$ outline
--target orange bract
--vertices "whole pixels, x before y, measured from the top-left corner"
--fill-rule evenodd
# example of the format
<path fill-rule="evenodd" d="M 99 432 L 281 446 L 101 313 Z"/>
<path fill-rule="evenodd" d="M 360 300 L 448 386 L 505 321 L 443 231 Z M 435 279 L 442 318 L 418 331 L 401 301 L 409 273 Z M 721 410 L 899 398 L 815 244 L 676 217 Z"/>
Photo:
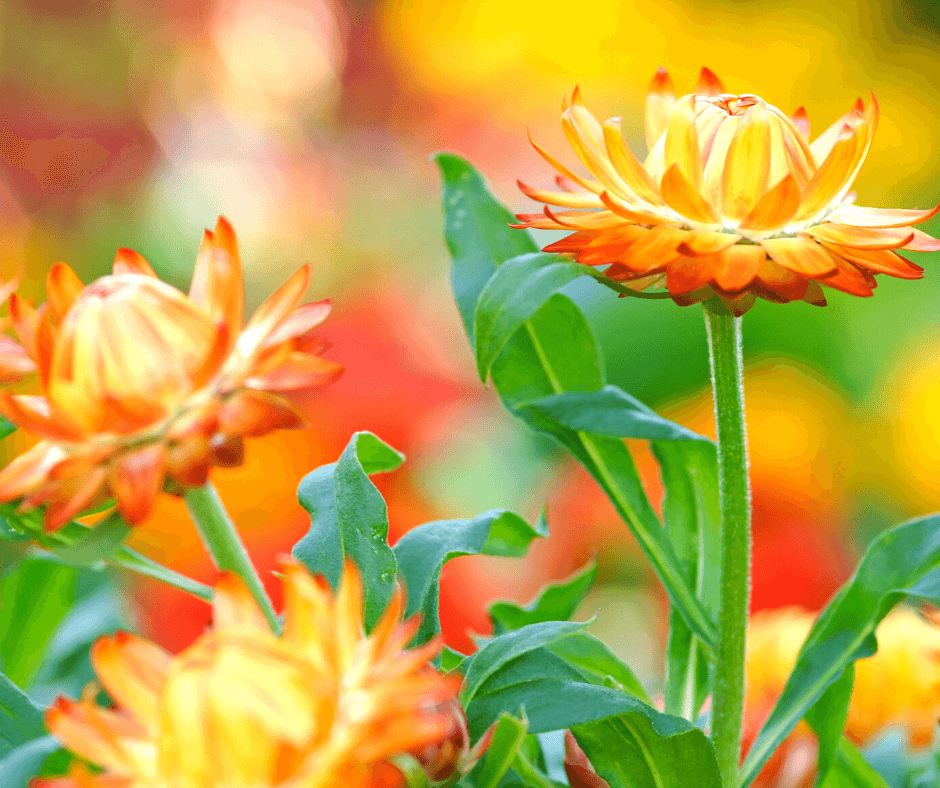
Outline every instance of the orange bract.
<path fill-rule="evenodd" d="M 428 662 L 441 648 L 437 639 L 412 651 L 405 650 L 420 624 L 416 617 L 400 624 L 405 598 L 397 590 L 370 637 L 362 632 L 362 583 L 354 564 L 348 563 L 336 598 L 323 578 L 314 578 L 300 565 L 290 560 L 284 564 L 286 610 L 282 637 L 272 634 L 263 615 L 238 577 L 223 574 L 216 588 L 213 628 L 175 658 L 150 642 L 122 633 L 100 639 L 92 649 L 92 662 L 101 683 L 119 708 L 103 709 L 90 698 L 75 702 L 60 698 L 47 713 L 47 727 L 68 749 L 105 770 L 95 777 L 78 767 L 66 778 L 33 781 L 33 788 L 229 788 L 236 785 L 263 788 L 360 788 L 403 785 L 401 775 L 387 760 L 396 754 L 428 750 L 429 745 L 449 739 L 462 721 L 453 681 L 435 671 Z"/>
<path fill-rule="evenodd" d="M 809 121 L 802 107 L 790 117 L 757 96 L 728 94 L 714 73 L 704 68 L 694 93 L 677 98 L 670 78 L 662 68 L 653 80 L 646 106 L 647 158 L 642 163 L 624 142 L 618 117 L 600 124 L 586 108 L 577 87 L 565 100 L 561 123 L 569 142 L 592 178 L 578 176 L 536 145 L 536 149 L 559 173 L 559 192 L 537 190 L 520 183 L 523 193 L 546 205 L 542 214 L 520 214 L 517 227 L 576 231 L 544 249 L 573 257 L 586 265 L 607 265 L 606 275 L 637 291 L 664 285 L 675 302 L 684 306 L 718 295 L 735 314 L 744 314 L 758 297 L 778 303 L 800 300 L 826 305 L 820 283 L 857 296 L 870 296 L 878 273 L 906 279 L 921 278 L 923 269 L 902 257 L 897 251 L 940 251 L 940 241 L 910 227 L 931 218 L 940 208 L 925 211 L 855 207 L 849 190 L 869 150 L 877 122 L 878 106 L 873 95 L 867 106 L 861 101 L 810 144 Z"/>
<path fill-rule="evenodd" d="M 159 279 L 141 255 L 122 248 L 116 256 L 112 273 L 84 286 L 67 264 L 54 265 L 47 278 L 48 302 L 35 310 L 19 297 L 11 295 L 11 322 L 20 344 L 5 336 L 0 348 L 0 369 L 11 369 L 25 358 L 36 364 L 42 385 L 43 396 L 13 396 L 0 391 L 0 414 L 44 439 L 0 472 L 0 502 L 23 498 L 24 510 L 47 504 L 45 526 L 55 530 L 98 500 L 113 495 L 124 518 L 133 524 L 145 518 L 168 476 L 184 487 L 204 484 L 211 466 L 241 464 L 244 437 L 261 435 L 274 429 L 303 426 L 303 415 L 283 396 L 328 384 L 341 375 L 342 366 L 318 357 L 323 347 L 311 333 L 329 312 L 329 301 L 299 305 L 310 281 L 310 266 L 304 266 L 267 300 L 245 327 L 242 270 L 234 231 L 223 217 L 212 232 L 206 230 L 188 296 Z"/>

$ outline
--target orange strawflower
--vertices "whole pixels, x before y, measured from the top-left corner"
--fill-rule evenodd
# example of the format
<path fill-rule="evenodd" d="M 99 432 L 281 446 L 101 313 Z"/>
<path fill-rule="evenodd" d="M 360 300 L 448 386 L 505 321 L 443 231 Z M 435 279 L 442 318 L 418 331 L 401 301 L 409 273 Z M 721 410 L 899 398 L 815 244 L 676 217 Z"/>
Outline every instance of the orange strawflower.
<path fill-rule="evenodd" d="M 897 251 L 940 251 L 940 241 L 910 226 L 927 220 L 938 211 L 853 207 L 850 188 L 870 148 L 879 112 L 874 95 L 866 106 L 861 100 L 810 144 L 808 114 L 801 107 L 790 117 L 754 94 L 727 94 L 719 78 L 704 68 L 695 91 L 677 99 L 670 76 L 662 68 L 654 78 L 646 104 L 645 127 L 649 154 L 642 163 L 624 142 L 619 117 L 600 124 L 586 108 L 577 88 L 564 99 L 562 125 L 568 140 L 593 178 L 582 178 L 533 143 L 537 151 L 559 172 L 560 192 L 541 191 L 519 183 L 523 193 L 546 205 L 542 214 L 520 214 L 518 227 L 576 231 L 546 248 L 592 266 L 607 265 L 605 275 L 635 290 L 665 285 L 676 304 L 689 305 L 718 294 L 736 315 L 748 311 L 757 296 L 779 304 L 799 300 L 825 306 L 822 284 L 856 296 L 870 296 L 878 273 L 905 279 L 921 279 L 923 269 L 903 258 Z M 576 210 L 554 211 L 550 206 Z"/>
<path fill-rule="evenodd" d="M 405 598 L 399 588 L 370 637 L 362 632 L 362 580 L 354 565 L 348 562 L 336 598 L 326 582 L 291 560 L 284 564 L 285 614 L 283 635 L 276 637 L 243 583 L 234 575 L 222 575 L 215 589 L 214 627 L 175 658 L 150 642 L 122 633 L 99 639 L 91 651 L 92 663 L 101 683 L 118 707 L 106 710 L 89 697 L 76 702 L 60 698 L 46 714 L 47 728 L 72 752 L 105 770 L 94 777 L 85 767 L 74 767 L 68 777 L 34 780 L 33 788 L 332 788 L 358 788 L 403 785 L 402 775 L 388 760 L 402 753 L 426 751 L 430 745 L 450 739 L 462 718 L 453 681 L 434 670 L 428 662 L 440 649 L 439 639 L 410 651 L 405 650 L 420 624 L 417 617 L 400 624 Z"/>
<path fill-rule="evenodd" d="M 244 323 L 244 297 L 241 265 L 234 230 L 222 217 L 213 232 L 205 231 L 188 296 L 161 280 L 142 256 L 125 248 L 118 251 L 112 272 L 85 287 L 67 264 L 54 265 L 47 278 L 48 303 L 35 310 L 14 294 L 10 304 L 12 325 L 22 347 L 38 368 L 43 396 L 13 396 L 0 391 L 0 414 L 44 439 L 0 472 L 0 502 L 22 499 L 23 511 L 46 504 L 45 527 L 53 531 L 99 500 L 113 496 L 123 517 L 132 524 L 145 519 L 168 476 L 182 487 L 204 485 L 211 465 L 233 466 L 242 463 L 244 437 L 262 435 L 274 429 L 303 427 L 304 417 L 285 396 L 331 383 L 342 373 L 342 366 L 318 357 L 323 346 L 311 333 L 329 312 L 329 301 L 299 305 L 310 281 L 310 266 L 303 266 Z M 0 345 L 0 369 L 17 356 Z"/>
<path fill-rule="evenodd" d="M 892 725 L 903 725 L 911 746 L 922 747 L 930 743 L 940 711 L 940 626 L 908 608 L 897 608 L 886 617 L 877 629 L 878 651 L 874 656 L 855 662 L 856 676 L 845 731 L 852 740 L 861 745 L 869 743 L 882 731 Z M 817 615 L 794 606 L 755 614 L 749 624 L 746 669 L 747 688 L 746 695 L 745 740 L 752 741 L 782 690 Z M 788 772 L 787 784 L 801 784 L 810 777 L 815 757 L 811 752 L 815 739 L 806 724 L 802 723 L 763 770 L 759 785 L 775 785 Z"/>

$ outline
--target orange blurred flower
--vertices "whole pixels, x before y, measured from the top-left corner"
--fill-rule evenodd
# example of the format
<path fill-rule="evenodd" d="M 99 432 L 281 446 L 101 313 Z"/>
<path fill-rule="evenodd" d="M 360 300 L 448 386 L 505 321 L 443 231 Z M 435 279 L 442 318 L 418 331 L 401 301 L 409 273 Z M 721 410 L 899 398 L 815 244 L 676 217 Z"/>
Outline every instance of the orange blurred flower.
<path fill-rule="evenodd" d="M 362 582 L 356 567 L 349 562 L 335 598 L 327 583 L 289 559 L 283 566 L 286 604 L 283 635 L 275 636 L 245 586 L 232 574 L 222 575 L 216 587 L 213 628 L 175 658 L 150 642 L 124 633 L 100 639 L 92 649 L 92 662 L 103 687 L 121 708 L 105 710 L 88 697 L 76 702 L 61 698 L 46 714 L 47 727 L 68 749 L 106 770 L 96 777 L 76 766 L 68 777 L 34 781 L 33 788 L 87 788 L 191 786 L 218 788 L 234 785 L 304 788 L 346 788 L 403 785 L 402 776 L 388 759 L 407 751 L 429 756 L 435 769 L 441 769 L 433 744 L 446 753 L 457 732 L 465 731 L 452 680 L 436 672 L 427 662 L 441 648 L 438 639 L 411 651 L 404 650 L 420 625 L 417 616 L 402 624 L 404 593 L 398 589 L 370 637 L 362 632 Z"/>
<path fill-rule="evenodd" d="M 931 741 L 940 709 L 940 626 L 909 608 L 895 608 L 877 628 L 879 648 L 874 656 L 856 662 L 856 677 L 845 730 L 847 735 L 861 745 L 871 742 L 877 734 L 892 725 L 904 725 L 911 746 L 923 747 Z M 753 740 L 784 686 L 802 645 L 817 615 L 794 606 L 755 614 L 751 619 L 748 631 L 746 674 L 747 678 L 745 742 Z M 803 784 L 816 757 L 807 757 L 807 748 L 814 748 L 814 738 L 806 725 L 802 723 L 763 770 L 760 784 Z"/>
<path fill-rule="evenodd" d="M 861 100 L 810 145 L 808 116 L 802 107 L 790 117 L 754 94 L 730 95 L 713 72 L 703 68 L 695 91 L 678 99 L 666 70 L 659 69 L 646 100 L 646 139 L 650 153 L 642 163 L 624 142 L 619 117 L 600 124 L 586 108 L 577 87 L 565 100 L 562 125 L 569 142 L 594 179 L 581 178 L 535 144 L 535 148 L 559 173 L 560 192 L 541 191 L 519 183 L 524 193 L 545 205 L 544 214 L 519 214 L 520 227 L 576 231 L 544 249 L 568 255 L 589 266 L 607 265 L 606 275 L 638 291 L 665 284 L 675 303 L 689 305 L 718 294 L 735 314 L 744 314 L 758 297 L 781 304 L 798 299 L 825 306 L 820 283 L 856 296 L 871 296 L 877 272 L 904 279 L 921 279 L 923 269 L 900 256 L 896 250 L 940 251 L 940 241 L 910 226 L 932 217 L 940 207 L 930 211 L 854 207 L 850 188 L 870 148 L 879 112 L 874 95 L 866 107 Z M 549 206 L 585 210 L 553 211 Z"/>
<path fill-rule="evenodd" d="M 212 465 L 240 465 L 243 455 L 243 438 L 304 425 L 304 416 L 286 397 L 330 383 L 342 373 L 342 366 L 318 357 L 323 347 L 312 332 L 330 311 L 327 300 L 298 306 L 310 281 L 310 266 L 304 266 L 267 300 L 244 327 L 242 270 L 233 228 L 221 217 L 213 233 L 206 230 L 188 296 L 157 278 L 152 268 L 137 252 L 118 250 L 112 273 L 85 287 L 67 264 L 54 265 L 47 278 L 48 303 L 35 310 L 15 295 L 10 298 L 13 329 L 40 372 L 43 396 L 13 396 L 0 391 L 0 413 L 44 439 L 0 472 L 0 502 L 22 498 L 26 510 L 46 504 L 45 527 L 54 530 L 97 501 L 112 495 L 124 519 L 135 524 L 146 517 L 168 476 L 182 487 L 203 485 Z"/>

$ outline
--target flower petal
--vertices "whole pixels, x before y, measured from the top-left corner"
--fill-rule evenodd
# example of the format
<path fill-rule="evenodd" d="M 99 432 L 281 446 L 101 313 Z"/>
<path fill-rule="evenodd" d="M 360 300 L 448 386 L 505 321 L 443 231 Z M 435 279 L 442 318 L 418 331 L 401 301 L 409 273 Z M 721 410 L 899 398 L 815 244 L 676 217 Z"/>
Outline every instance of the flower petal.
<path fill-rule="evenodd" d="M 129 274 L 138 274 L 158 278 L 154 270 L 143 256 L 135 251 L 125 248 L 120 248 L 117 252 L 115 258 L 112 271 L 114 275 Z"/>
<path fill-rule="evenodd" d="M 227 220 L 220 215 L 214 232 L 206 231 L 198 255 L 188 296 L 209 315 L 213 322 L 226 324 L 229 330 L 229 336 L 234 340 L 244 325 L 244 287 L 241 262 L 234 230 Z"/>
<path fill-rule="evenodd" d="M 49 532 L 55 531 L 66 525 L 73 518 L 91 506 L 105 485 L 107 474 L 106 469 L 99 467 L 89 471 L 84 477 L 80 476 L 62 483 L 61 488 L 49 502 L 44 515 L 44 529 Z"/>
<path fill-rule="evenodd" d="M 727 92 L 722 82 L 711 70 L 706 67 L 702 67 L 695 90 L 695 94 L 705 96 L 716 97 Z"/>
<path fill-rule="evenodd" d="M 820 244 L 810 239 L 803 237 L 790 238 L 766 239 L 760 243 L 774 261 L 793 272 L 808 277 L 815 277 L 824 276 L 836 270 L 836 263 Z"/>
<path fill-rule="evenodd" d="M 663 153 L 665 173 L 675 166 L 697 190 L 701 190 L 703 166 L 699 147 L 695 111 L 695 95 L 687 95 L 677 101 L 670 116 L 665 138 Z"/>
<path fill-rule="evenodd" d="M 911 251 L 929 252 L 940 251 L 940 239 L 934 238 L 923 232 L 915 229 L 910 229 L 914 236 L 912 240 L 903 246 L 903 249 Z"/>
<path fill-rule="evenodd" d="M 65 452 L 61 447 L 47 441 L 42 441 L 27 451 L 13 459 L 10 463 L 0 470 L 0 501 L 7 502 L 24 496 L 47 482 L 52 471 L 65 457 Z"/>
<path fill-rule="evenodd" d="M 864 106 L 860 97 L 851 109 L 833 123 L 811 143 L 810 148 L 817 162 L 822 162 L 828 157 L 840 135 L 843 128 L 846 124 L 851 125 L 856 118 L 863 112 Z"/>
<path fill-rule="evenodd" d="M 664 174 L 660 188 L 663 199 L 670 207 L 681 215 L 695 222 L 706 224 L 719 224 L 720 220 L 713 207 L 708 203 L 695 186 L 683 173 L 678 164 L 673 164 Z"/>
<path fill-rule="evenodd" d="M 765 288 L 776 294 L 788 300 L 802 300 L 806 293 L 808 285 L 807 278 L 777 263 L 770 258 L 766 258 L 754 276 L 756 281 Z"/>
<path fill-rule="evenodd" d="M 791 121 L 801 134 L 805 140 L 809 141 L 810 135 L 810 122 L 805 107 L 801 106 L 794 111 L 790 118 Z"/>
<path fill-rule="evenodd" d="M 715 255 L 715 267 L 713 281 L 715 286 L 726 294 L 736 294 L 746 290 L 760 270 L 764 267 L 767 256 L 766 250 L 757 245 L 747 245 L 737 244 L 723 250 Z"/>
<path fill-rule="evenodd" d="M 162 443 L 157 443 L 126 454 L 112 464 L 109 474 L 109 485 L 116 499 L 118 508 L 123 518 L 130 524 L 137 524 L 147 517 L 153 507 L 156 498 L 162 488 L 166 470 L 166 449 Z"/>
<path fill-rule="evenodd" d="M 806 228 L 805 233 L 823 241 L 850 247 L 862 249 L 890 249 L 904 247 L 914 239 L 914 231 L 909 228 L 891 228 L 881 229 L 861 228 L 831 223 L 826 223 Z"/>
<path fill-rule="evenodd" d="M 96 675 L 106 691 L 118 704 L 131 712 L 153 736 L 157 731 L 159 696 L 172 656 L 156 644 L 119 630 L 112 636 L 104 636 L 98 639 L 91 648 L 90 656 Z"/>
<path fill-rule="evenodd" d="M 579 209 L 594 209 L 602 207 L 595 193 L 552 192 L 534 189 L 528 186 L 521 181 L 517 180 L 518 187 L 525 195 L 536 201 L 555 206 Z"/>
<path fill-rule="evenodd" d="M 814 280 L 809 280 L 806 293 L 804 296 L 803 301 L 818 306 L 825 306 L 828 304 L 820 284 Z"/>
<path fill-rule="evenodd" d="M 619 217 L 633 223 L 647 225 L 669 224 L 674 223 L 674 220 L 651 211 L 638 210 L 622 203 L 605 191 L 600 196 L 602 202 L 605 206 Z"/>
<path fill-rule="evenodd" d="M 769 116 L 763 101 L 759 101 L 748 109 L 730 142 L 722 177 L 723 215 L 733 220 L 743 219 L 752 211 L 767 190 L 770 167 L 770 149 L 771 137 Z"/>
<path fill-rule="evenodd" d="M 932 209 L 925 210 L 886 209 L 856 206 L 848 206 L 840 207 L 826 217 L 831 222 L 858 227 L 881 228 L 899 228 L 921 223 L 930 219 L 940 211 L 940 203 Z"/>
<path fill-rule="evenodd" d="M 80 441 L 83 436 L 82 430 L 58 417 L 50 415 L 47 399 L 28 396 L 12 396 L 5 392 L 0 392 L 0 413 L 15 424 L 46 439 L 69 442 Z"/>
<path fill-rule="evenodd" d="M 4 334 L 0 334 L 0 384 L 4 384 L 19 381 L 26 375 L 36 370 L 36 365 L 23 346 L 10 337 Z"/>
<path fill-rule="evenodd" d="M 297 308 L 309 285 L 311 276 L 311 269 L 309 265 L 304 265 L 293 274 L 290 279 L 265 301 L 254 314 L 245 329 L 237 339 L 236 350 L 242 359 L 251 360 L 267 340 L 288 316 L 292 312 Z"/>
<path fill-rule="evenodd" d="M 742 236 L 728 233 L 697 231 L 690 231 L 678 250 L 682 254 L 691 256 L 710 255 L 718 253 L 740 241 Z"/>
<path fill-rule="evenodd" d="M 648 150 L 652 148 L 668 127 L 670 115 L 676 102 L 676 93 L 671 79 L 665 69 L 661 67 L 653 78 L 646 101 L 645 110 L 645 136 Z"/>
<path fill-rule="evenodd" d="M 671 296 L 686 295 L 711 284 L 714 274 L 715 255 L 690 257 L 681 255 L 669 262 L 666 270 L 668 291 Z"/>
<path fill-rule="evenodd" d="M 270 627 L 264 614 L 243 581 L 234 572 L 222 572 L 216 582 L 212 605 L 213 609 L 212 622 L 216 630 L 232 627 L 245 628 L 270 634 Z"/>
<path fill-rule="evenodd" d="M 130 718 L 100 707 L 89 701 L 75 702 L 60 696 L 46 712 L 45 719 L 47 729 L 70 750 L 91 762 L 124 774 L 134 774 L 138 769 L 128 745 L 141 744 L 139 729 Z"/>
<path fill-rule="evenodd" d="M 689 232 L 666 226 L 659 226 L 647 231 L 618 255 L 617 260 L 628 268 L 639 274 L 647 274 L 664 270 L 668 264 L 677 259 L 680 255 L 678 248 L 688 237 Z"/>
<path fill-rule="evenodd" d="M 872 276 L 859 269 L 850 262 L 832 253 L 837 266 L 835 273 L 818 279 L 819 283 L 858 297 L 869 297 L 873 295 L 873 288 L 876 283 Z"/>
<path fill-rule="evenodd" d="M 226 401 L 220 414 L 219 429 L 227 435 L 250 437 L 260 436 L 277 429 L 295 429 L 304 427 L 306 422 L 302 413 L 288 401 L 281 397 L 260 391 L 243 390 L 236 393 Z"/>
<path fill-rule="evenodd" d="M 64 263 L 56 263 L 50 270 L 47 276 L 47 298 L 50 310 L 56 322 L 60 323 L 75 300 L 84 288 L 83 284 L 72 268 Z"/>
<path fill-rule="evenodd" d="M 530 131 L 529 136 L 529 142 L 542 158 L 558 172 L 563 176 L 586 190 L 599 195 L 604 189 L 602 185 L 594 181 L 590 181 L 579 176 L 566 167 L 540 147 L 532 138 Z"/>
<path fill-rule="evenodd" d="M 264 391 L 297 391 L 308 390 L 334 382 L 342 375 L 345 368 L 339 364 L 308 353 L 292 352 L 286 360 L 275 368 L 258 375 L 254 375 L 246 379 L 244 383 L 246 388 Z"/>
<path fill-rule="evenodd" d="M 883 273 L 900 279 L 922 279 L 924 269 L 908 261 L 893 251 L 889 250 L 874 250 L 851 248 L 828 243 L 823 243 L 826 247 L 840 257 L 876 273 Z"/>
<path fill-rule="evenodd" d="M 739 228 L 757 231 L 770 231 L 782 228 L 793 218 L 800 206 L 801 196 L 798 182 L 791 174 L 787 174 L 779 183 L 764 194 L 751 211 L 739 224 Z"/>
<path fill-rule="evenodd" d="M 10 297 L 9 307 L 12 326 L 15 334 L 26 351 L 32 358 L 36 358 L 36 348 L 37 336 L 40 320 L 45 311 L 45 307 L 35 309 L 21 297 L 14 292 Z"/>
<path fill-rule="evenodd" d="M 577 261 L 587 265 L 597 265 L 608 264 L 620 259 L 621 255 L 636 242 L 641 241 L 649 236 L 651 230 L 635 225 L 626 225 L 603 233 L 595 237 L 582 246 L 577 256 Z"/>
<path fill-rule="evenodd" d="M 653 205 L 661 205 L 663 202 L 656 184 L 635 155 L 625 142 L 622 134 L 620 118 L 612 118 L 603 123 L 603 134 L 607 152 L 611 162 L 622 180 L 626 184 L 636 197 Z"/>

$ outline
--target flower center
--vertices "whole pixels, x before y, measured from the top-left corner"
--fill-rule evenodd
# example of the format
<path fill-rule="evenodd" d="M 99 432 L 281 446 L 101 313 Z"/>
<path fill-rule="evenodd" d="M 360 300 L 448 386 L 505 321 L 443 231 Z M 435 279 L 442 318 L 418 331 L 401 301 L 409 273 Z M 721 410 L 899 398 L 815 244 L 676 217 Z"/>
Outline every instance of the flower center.
<path fill-rule="evenodd" d="M 697 100 L 706 102 L 724 111 L 728 114 L 734 116 L 739 116 L 745 114 L 746 110 L 762 100 L 754 94 L 722 94 L 714 97 L 708 97 L 698 96 Z"/>

